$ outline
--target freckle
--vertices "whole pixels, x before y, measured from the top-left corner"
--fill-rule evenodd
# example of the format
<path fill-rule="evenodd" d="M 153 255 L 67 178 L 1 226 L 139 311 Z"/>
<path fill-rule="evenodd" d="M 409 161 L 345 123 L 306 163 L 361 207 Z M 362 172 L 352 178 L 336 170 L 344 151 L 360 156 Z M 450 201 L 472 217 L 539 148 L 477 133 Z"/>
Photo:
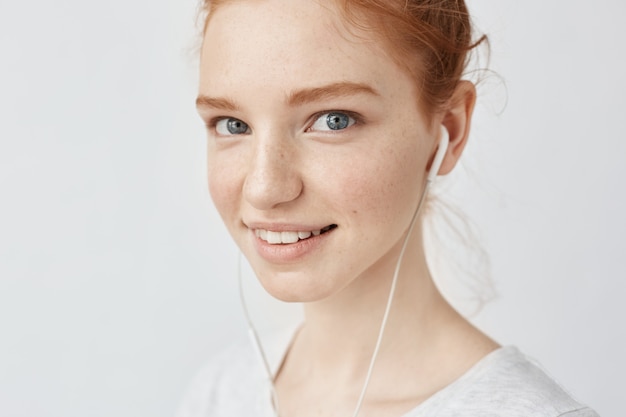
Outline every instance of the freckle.
<path fill-rule="evenodd" d="M 352 210 L 353 214 L 358 214 L 357 210 L 353 210 L 353 212 Z"/>

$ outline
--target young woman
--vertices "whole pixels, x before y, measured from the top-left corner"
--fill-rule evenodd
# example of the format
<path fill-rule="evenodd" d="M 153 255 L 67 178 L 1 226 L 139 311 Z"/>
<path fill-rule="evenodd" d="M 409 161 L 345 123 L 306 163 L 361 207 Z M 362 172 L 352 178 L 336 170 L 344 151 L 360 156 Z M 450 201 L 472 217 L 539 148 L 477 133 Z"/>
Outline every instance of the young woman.
<path fill-rule="evenodd" d="M 210 194 L 228 229 L 266 290 L 280 300 L 305 303 L 305 322 L 286 342 L 263 340 L 259 356 L 278 357 L 264 369 L 252 345 L 230 350 L 218 358 L 199 376 L 181 410 L 180 416 L 278 416 L 283 417 L 330 416 L 596 416 L 594 412 L 579 404 L 513 347 L 502 347 L 471 325 L 448 304 L 435 286 L 426 262 L 420 211 L 434 176 L 448 174 L 458 162 L 467 141 L 476 94 L 473 83 L 462 80 L 469 52 L 479 43 L 473 40 L 469 16 L 463 0 L 224 0 L 208 2 L 201 59 L 198 111 L 208 127 Z"/>

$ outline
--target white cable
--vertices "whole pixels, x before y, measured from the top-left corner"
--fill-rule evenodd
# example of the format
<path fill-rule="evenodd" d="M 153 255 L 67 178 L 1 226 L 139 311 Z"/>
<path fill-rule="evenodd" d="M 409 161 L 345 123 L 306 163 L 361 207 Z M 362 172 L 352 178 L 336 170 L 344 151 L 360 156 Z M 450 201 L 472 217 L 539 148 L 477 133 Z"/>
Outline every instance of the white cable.
<path fill-rule="evenodd" d="M 430 187 L 437 175 L 440 167 L 449 145 L 449 135 L 446 128 L 442 126 L 442 137 L 440 138 L 439 145 L 428 174 L 424 189 L 412 218 L 406 235 L 404 239 L 400 254 L 396 263 L 390 291 L 375 347 L 369 366 L 365 381 L 354 412 L 352 417 L 357 417 L 362 406 L 365 396 L 373 371 L 374 366 L 379 352 L 395 292 L 402 261 L 411 235 L 423 203 Z"/>
<path fill-rule="evenodd" d="M 262 347 L 259 337 L 252 322 L 247 306 L 243 290 L 241 264 L 242 255 L 240 250 L 238 256 L 238 282 L 240 301 L 243 308 L 244 315 L 248 325 L 248 333 L 254 349 L 259 356 L 259 360 L 262 364 L 266 374 L 270 388 L 271 395 L 276 416 L 279 416 L 279 407 L 278 398 L 273 381 L 273 376 L 265 352 Z"/>

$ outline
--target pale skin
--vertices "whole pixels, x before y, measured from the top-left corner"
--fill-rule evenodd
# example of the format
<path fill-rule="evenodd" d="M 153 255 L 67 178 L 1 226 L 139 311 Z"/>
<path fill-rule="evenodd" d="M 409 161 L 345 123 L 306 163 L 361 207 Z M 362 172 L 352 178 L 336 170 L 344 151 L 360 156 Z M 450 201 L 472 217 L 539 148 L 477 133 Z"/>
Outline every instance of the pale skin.
<path fill-rule="evenodd" d="M 450 145 L 439 173 L 444 176 L 455 167 L 467 140 L 476 93 L 472 83 L 461 81 L 447 107 L 430 118 L 421 110 L 415 82 L 385 53 L 382 42 L 371 36 L 347 31 L 332 3 L 303 0 L 269 0 L 261 2 L 245 1 L 225 3 L 211 17 L 202 47 L 198 109 L 208 128 L 209 188 L 215 204 L 229 230 L 267 291 L 281 300 L 305 302 L 305 323 L 298 333 L 275 380 L 282 417 L 352 416 L 377 336 L 398 254 L 421 193 L 443 124 L 450 134 Z M 450 306 L 435 287 L 425 259 L 421 228 L 416 226 L 409 242 L 382 347 L 360 416 L 400 416 L 455 380 L 498 345 L 471 325 Z M 315 231 L 332 225 L 331 230 L 306 243 L 271 244 L 257 237 L 260 229 L 274 232 Z M 327 113 L 339 114 L 344 125 L 329 127 Z"/>

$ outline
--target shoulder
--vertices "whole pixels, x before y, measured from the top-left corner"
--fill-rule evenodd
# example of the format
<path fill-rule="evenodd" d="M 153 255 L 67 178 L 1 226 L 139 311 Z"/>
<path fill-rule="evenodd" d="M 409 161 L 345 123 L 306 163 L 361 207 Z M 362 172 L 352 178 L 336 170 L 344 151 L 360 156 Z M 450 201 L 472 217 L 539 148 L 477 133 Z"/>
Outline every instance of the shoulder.
<path fill-rule="evenodd" d="M 272 410 L 270 397 L 271 386 L 267 373 L 262 364 L 262 360 L 248 339 L 244 339 L 231 345 L 210 359 L 200 370 L 192 382 L 178 410 L 177 417 L 228 417 L 248 415 L 261 416 L 267 415 Z M 264 350 L 272 370 L 276 369 L 281 361 L 291 336 L 286 332 L 278 332 L 264 337 L 263 344 Z"/>
<path fill-rule="evenodd" d="M 457 381 L 431 398 L 424 405 L 428 415 L 447 416 L 466 416 L 547 417 L 565 416 L 570 417 L 598 417 L 594 411 L 576 401 L 537 364 L 529 359 L 513 347 L 506 347 L 497 350 L 488 355 Z M 423 415 L 419 412 L 415 417 Z"/>
<path fill-rule="evenodd" d="M 196 375 L 187 392 L 177 413 L 177 417 L 231 416 L 240 414 L 234 411 L 234 407 L 243 407 L 248 406 L 256 400 L 249 394 L 259 392 L 258 385 L 263 383 L 263 375 L 258 365 L 255 361 L 254 353 L 248 342 L 244 340 L 226 348 L 206 363 Z"/>

